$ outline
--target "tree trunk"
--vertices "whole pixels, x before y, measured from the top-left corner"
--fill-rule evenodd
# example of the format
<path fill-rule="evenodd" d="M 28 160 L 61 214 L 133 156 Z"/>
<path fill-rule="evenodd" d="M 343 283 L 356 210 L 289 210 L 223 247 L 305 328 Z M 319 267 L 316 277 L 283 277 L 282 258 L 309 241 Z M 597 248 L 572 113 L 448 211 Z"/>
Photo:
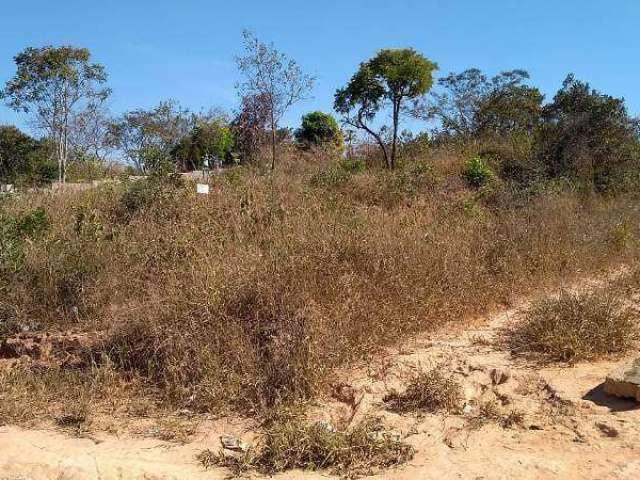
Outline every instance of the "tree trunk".
<path fill-rule="evenodd" d="M 382 151 L 386 168 L 390 168 L 390 162 L 389 153 L 385 144 L 381 136 L 374 131 L 368 127 L 362 122 L 360 122 L 358 127 L 363 129 L 371 135 L 376 141 L 380 147 Z"/>
<path fill-rule="evenodd" d="M 271 106 L 271 110 L 270 114 L 271 120 L 271 161 L 271 169 L 273 170 L 275 169 L 276 155 L 276 123 L 275 119 L 274 106 L 272 102 Z"/>
<path fill-rule="evenodd" d="M 275 169 L 276 153 L 276 130 L 275 125 L 272 125 L 271 146 L 271 155 L 272 159 L 271 164 L 271 169 L 273 170 Z"/>
<path fill-rule="evenodd" d="M 391 156 L 389 165 L 388 165 L 390 169 L 394 169 L 396 165 L 397 145 L 397 134 L 399 121 L 400 103 L 400 99 L 393 101 L 393 126 L 392 147 Z"/>
<path fill-rule="evenodd" d="M 58 178 L 59 186 L 62 187 L 63 181 L 63 166 L 62 162 L 63 156 L 63 140 L 61 132 L 57 132 L 57 137 L 58 137 L 56 142 L 57 146 L 57 154 L 56 154 L 58 162 Z"/>

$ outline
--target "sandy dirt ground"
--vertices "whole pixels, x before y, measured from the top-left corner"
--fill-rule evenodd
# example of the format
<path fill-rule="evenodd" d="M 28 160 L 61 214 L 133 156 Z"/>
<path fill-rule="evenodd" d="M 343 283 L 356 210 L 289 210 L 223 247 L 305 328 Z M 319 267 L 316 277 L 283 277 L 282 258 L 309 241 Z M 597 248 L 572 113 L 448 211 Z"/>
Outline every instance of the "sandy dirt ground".
<path fill-rule="evenodd" d="M 602 384 L 607 373 L 623 362 L 633 357 L 567 366 L 563 365 L 545 366 L 512 355 L 494 344 L 503 328 L 516 320 L 521 306 L 475 321 L 471 327 L 452 329 L 414 341 L 400 351 L 393 351 L 365 367 L 336 373 L 332 397 L 324 399 L 311 409 L 310 416 L 344 428 L 369 415 L 381 416 L 387 428 L 397 433 L 417 451 L 412 461 L 399 467 L 374 473 L 370 478 L 401 480 L 434 479 L 599 479 L 640 480 L 640 404 L 612 398 L 603 393 Z M 57 429 L 27 430 L 12 426 L 0 426 L 0 480 L 153 479 L 197 480 L 230 478 L 226 469 L 204 470 L 194 457 L 205 448 L 218 449 L 220 434 L 230 434 L 251 441 L 255 434 L 246 420 L 226 419 L 202 423 L 185 444 L 132 435 L 115 436 L 99 432 L 80 439 Z M 467 406 L 461 415 L 399 415 L 386 410 L 383 398 L 393 389 L 401 390 L 415 371 L 438 367 L 453 374 L 463 385 Z M 519 419 L 514 425 L 506 425 L 499 419 L 475 426 L 472 421 L 480 405 L 492 402 L 506 419 L 510 413 Z M 299 479 L 340 478 L 339 473 L 293 471 L 274 476 L 278 479 Z"/>

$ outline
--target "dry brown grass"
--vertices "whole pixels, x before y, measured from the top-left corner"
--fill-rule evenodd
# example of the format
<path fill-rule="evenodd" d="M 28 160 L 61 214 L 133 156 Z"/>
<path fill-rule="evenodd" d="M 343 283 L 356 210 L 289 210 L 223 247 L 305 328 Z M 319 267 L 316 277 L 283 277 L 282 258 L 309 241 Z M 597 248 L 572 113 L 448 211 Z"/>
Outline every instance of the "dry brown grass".
<path fill-rule="evenodd" d="M 462 387 L 454 378 L 444 375 L 438 368 L 419 373 L 408 385 L 403 393 L 393 392 L 385 397 L 385 402 L 390 409 L 401 413 L 410 412 L 432 412 L 444 411 L 448 413 L 455 413 L 459 411 L 462 405 L 463 397 Z"/>
<path fill-rule="evenodd" d="M 488 424 L 496 424 L 503 428 L 508 429 L 523 425 L 525 417 L 524 413 L 518 410 L 512 409 L 505 412 L 496 401 L 486 401 L 479 404 L 476 413 L 468 419 L 467 424 L 468 428 L 472 430 L 477 430 Z"/>
<path fill-rule="evenodd" d="M 638 339 L 639 332 L 637 312 L 625 304 L 623 298 L 612 289 L 599 289 L 591 292 L 577 293 L 562 291 L 558 297 L 546 298 L 532 305 L 525 315 L 524 320 L 508 333 L 510 346 L 516 352 L 534 352 L 556 361 L 574 361 L 587 360 L 628 351 Z"/>
<path fill-rule="evenodd" d="M 342 475 L 352 477 L 360 473 L 370 473 L 373 468 L 389 467 L 406 462 L 413 457 L 413 449 L 392 434 L 387 433 L 375 418 L 367 420 L 347 431 L 335 431 L 321 423 L 311 424 L 306 423 L 299 417 L 281 418 L 266 429 L 257 445 L 243 453 L 231 455 L 227 452 L 215 452 L 208 450 L 199 453 L 198 458 L 205 467 L 222 466 L 231 469 L 234 475 L 250 469 L 269 474 L 295 469 L 317 470 L 329 469 Z"/>
<path fill-rule="evenodd" d="M 273 174 L 250 168 L 234 168 L 213 179 L 209 197 L 195 196 L 193 185 L 148 181 L 130 185 L 105 186 L 92 191 L 23 195 L 1 207 L 11 216 L 42 207 L 50 224 L 44 233 L 21 244 L 24 254 L 21 266 L 1 288 L 0 315 L 15 331 L 27 325 L 30 329 L 99 331 L 101 340 L 93 347 L 92 360 L 98 366 L 112 364 L 122 382 L 140 379 L 169 406 L 221 413 L 233 410 L 249 413 L 315 396 L 331 368 L 362 359 L 409 336 L 478 314 L 540 286 L 637 258 L 636 232 L 631 232 L 622 250 L 610 240 L 619 224 L 640 225 L 640 214 L 627 197 L 586 197 L 571 190 L 553 188 L 534 196 L 495 185 L 479 193 L 466 190 L 459 176 L 460 157 L 449 160 L 435 151 L 432 157 L 394 173 L 373 171 L 332 177 L 333 165 L 285 165 Z M 324 175 L 329 181 L 313 181 Z"/>

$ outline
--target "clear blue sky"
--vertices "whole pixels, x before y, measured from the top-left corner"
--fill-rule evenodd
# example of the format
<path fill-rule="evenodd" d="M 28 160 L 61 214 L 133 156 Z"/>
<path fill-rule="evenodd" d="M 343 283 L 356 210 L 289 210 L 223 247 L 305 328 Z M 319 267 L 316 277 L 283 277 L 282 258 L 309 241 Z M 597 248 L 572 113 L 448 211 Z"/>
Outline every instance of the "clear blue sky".
<path fill-rule="evenodd" d="M 493 74 L 505 69 L 524 68 L 531 72 L 532 80 L 550 98 L 569 71 L 611 95 L 625 97 L 631 114 L 640 115 L 640 1 L 634 0 L 453 0 L 447 1 L 425 0 L 329 0 L 309 2 L 301 0 L 242 0 L 238 1 L 196 0 L 171 1 L 165 0 L 24 0 L 3 5 L 0 27 L 0 82 L 4 83 L 14 72 L 13 55 L 27 46 L 69 44 L 90 48 L 96 61 L 106 65 L 113 93 L 111 108 L 116 113 L 135 108 L 151 106 L 170 97 L 195 110 L 217 106 L 232 110 L 237 104 L 234 85 L 238 77 L 233 57 L 241 52 L 241 31 L 251 28 L 261 40 L 273 41 L 277 47 L 297 60 L 305 70 L 319 77 L 312 98 L 297 106 L 286 118 L 287 125 L 296 126 L 302 113 L 312 109 L 330 110 L 335 89 L 345 83 L 360 63 L 381 48 L 412 46 L 440 65 L 439 75 L 475 66 Z M 0 123 L 14 122 L 25 126 L 25 118 L 0 105 Z"/>

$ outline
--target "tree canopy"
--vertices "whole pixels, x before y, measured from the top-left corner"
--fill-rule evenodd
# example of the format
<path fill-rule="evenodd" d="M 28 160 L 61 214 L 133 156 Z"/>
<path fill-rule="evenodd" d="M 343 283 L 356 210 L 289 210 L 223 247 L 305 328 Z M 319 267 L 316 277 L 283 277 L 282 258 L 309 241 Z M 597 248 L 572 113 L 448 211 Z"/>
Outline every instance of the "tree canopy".
<path fill-rule="evenodd" d="M 182 108 L 177 102 L 170 100 L 161 102 L 155 107 L 148 110 L 140 109 L 127 112 L 113 122 L 110 127 L 110 139 L 112 144 L 121 150 L 127 159 L 143 172 L 151 171 L 164 163 L 171 162 L 171 152 L 185 136 L 191 132 L 195 122 L 195 117 L 187 110 Z"/>
<path fill-rule="evenodd" d="M 579 177 L 591 183 L 599 190 L 609 189 L 614 182 L 619 184 L 620 176 L 632 170 L 637 171 L 640 166 L 639 124 L 637 120 L 630 117 L 626 109 L 623 99 L 615 98 L 592 89 L 588 83 L 577 80 L 573 75 L 569 75 L 551 103 L 545 106 L 543 112 L 544 124 L 539 134 L 540 153 L 550 176 L 564 176 Z"/>
<path fill-rule="evenodd" d="M 523 70 L 514 70 L 503 72 L 491 78 L 477 69 L 469 69 L 457 74 L 452 73 L 438 80 L 438 91 L 434 91 L 429 102 L 418 106 L 417 115 L 426 120 L 434 119 L 438 121 L 438 134 L 462 140 L 485 135 L 501 135 L 524 132 L 531 133 L 539 123 L 541 114 L 543 96 L 537 88 L 527 86 L 524 82 L 529 79 L 529 74 Z"/>
<path fill-rule="evenodd" d="M 54 180 L 56 172 L 55 164 L 49 161 L 52 151 L 47 141 L 37 140 L 25 134 L 13 126 L 0 126 L 0 182 L 11 183 L 23 183 L 31 185 L 37 185 Z"/>
<path fill-rule="evenodd" d="M 48 46 L 40 48 L 27 48 L 14 57 L 18 72 L 6 84 L 0 95 L 12 109 L 35 114 L 35 126 L 44 130 L 55 144 L 59 170 L 59 178 L 62 183 L 65 179 L 65 168 L 68 157 L 70 141 L 70 124 L 75 114 L 105 100 L 110 95 L 110 90 L 104 87 L 107 77 L 104 67 L 99 64 L 90 62 L 90 53 L 88 49 L 68 46 L 55 47 Z"/>
<path fill-rule="evenodd" d="M 301 127 L 295 131 L 295 137 L 298 143 L 304 147 L 317 146 L 332 146 L 337 148 L 341 148 L 343 143 L 343 138 L 338 123 L 332 115 L 319 111 L 315 111 L 304 115 L 302 118 Z"/>
<path fill-rule="evenodd" d="M 232 149 L 234 145 L 233 135 L 229 124 L 224 118 L 218 117 L 217 118 L 203 119 L 198 120 L 191 133 L 182 139 L 172 151 L 172 155 L 175 161 L 182 170 L 189 171 L 203 167 L 204 159 L 209 156 L 214 156 L 222 162 L 230 162 L 232 155 Z"/>
<path fill-rule="evenodd" d="M 422 96 L 431 88 L 433 82 L 432 75 L 438 66 L 411 48 L 382 50 L 373 58 L 363 63 L 345 87 L 336 91 L 334 109 L 343 116 L 343 121 L 347 124 L 365 131 L 373 137 L 381 148 L 387 167 L 394 168 L 396 163 L 397 141 L 399 123 L 405 100 L 414 100 Z M 371 124 L 378 112 L 390 105 L 391 109 L 392 124 L 391 129 L 391 151 L 389 152 L 385 138 L 386 128 L 376 132 Z"/>

